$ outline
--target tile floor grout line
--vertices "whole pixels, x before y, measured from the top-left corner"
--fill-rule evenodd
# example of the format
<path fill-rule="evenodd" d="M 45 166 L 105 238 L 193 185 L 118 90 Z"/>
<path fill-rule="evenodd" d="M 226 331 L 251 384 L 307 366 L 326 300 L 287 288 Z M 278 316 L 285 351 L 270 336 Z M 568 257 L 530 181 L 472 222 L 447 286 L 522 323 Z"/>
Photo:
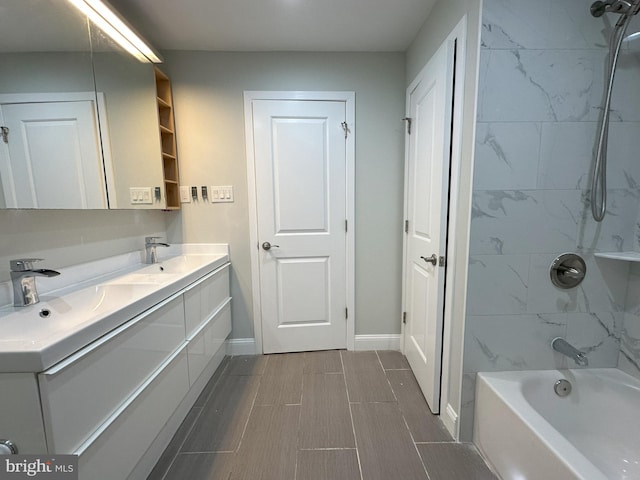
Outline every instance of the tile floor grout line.
<path fill-rule="evenodd" d="M 412 433 L 402 408 L 392 384 L 387 374 L 383 368 L 384 376 L 388 383 L 393 395 L 396 400 L 397 407 L 410 438 L 415 450 L 419 460 L 427 477 L 427 480 L 430 480 L 430 476 L 427 469 L 423 459 L 419 451 Z M 380 362 L 381 366 L 382 364 L 381 360 Z M 380 359 L 378 354 L 379 361 Z"/>
<path fill-rule="evenodd" d="M 232 454 L 236 453 L 235 451 L 231 450 L 221 450 L 217 451 L 204 451 L 184 452 L 180 452 L 180 455 L 192 455 L 211 454 L 221 454 L 219 453 L 228 454 Z"/>
<path fill-rule="evenodd" d="M 299 451 L 350 451 L 357 450 L 357 448 L 353 447 L 321 447 L 319 448 L 300 448 Z"/>
<path fill-rule="evenodd" d="M 294 480 L 297 480 L 298 464 L 299 451 L 301 451 L 300 447 L 301 439 L 301 428 L 302 404 L 304 402 L 305 394 L 305 378 L 304 369 L 306 365 L 305 358 L 306 360 L 306 354 L 303 358 L 303 364 L 301 385 L 300 400 L 300 405 L 299 412 L 297 433 L 296 450 L 295 457 L 294 476 Z"/>
<path fill-rule="evenodd" d="M 207 403 L 213 394 L 215 388 L 220 381 L 223 376 L 225 375 L 229 365 L 233 356 L 230 356 L 228 361 L 224 365 L 222 370 L 219 375 L 207 396 L 207 398 L 203 400 L 203 405 Z M 214 372 L 214 376 L 215 374 L 217 372 Z M 205 389 L 206 387 L 208 385 L 205 385 Z"/>
<path fill-rule="evenodd" d="M 181 450 L 189 436 L 195 427 L 196 424 L 204 411 L 204 407 L 208 402 L 220 381 L 226 373 L 228 366 L 230 363 L 233 356 L 229 356 L 229 360 L 226 361 L 220 374 L 214 383 L 207 397 L 203 402 L 202 407 L 194 407 L 192 406 L 183 420 L 184 421 L 193 408 L 198 408 L 199 412 L 181 441 L 167 468 L 159 480 L 164 480 L 166 477 L 178 456 L 182 453 Z M 208 387 L 208 381 L 203 389 Z"/>
<path fill-rule="evenodd" d="M 347 392 L 347 396 L 349 412 L 351 421 L 352 431 L 354 437 L 354 441 L 356 454 L 360 476 L 360 480 L 364 480 L 363 474 L 363 470 L 361 462 L 360 453 L 358 449 L 358 443 L 357 436 L 355 430 L 355 424 L 353 418 L 353 414 L 351 406 L 352 405 L 349 399 L 349 392 L 346 377 L 346 370 L 344 364 L 344 360 L 341 351 L 340 358 L 344 374 L 343 379 L 345 384 L 345 388 Z"/>
<path fill-rule="evenodd" d="M 262 384 L 263 376 L 252 376 L 257 378 L 259 383 L 256 389 L 256 393 L 252 401 L 251 407 L 247 416 L 247 420 L 246 421 L 237 447 L 235 451 L 236 455 L 240 451 L 249 422 L 255 406 L 260 387 Z M 269 357 L 267 356 L 265 368 L 265 372 L 269 361 Z"/>
<path fill-rule="evenodd" d="M 456 444 L 462 444 L 473 443 L 471 442 L 456 442 L 456 441 L 452 439 L 451 441 L 419 441 L 415 442 L 417 446 L 418 445 L 424 445 L 441 444 L 445 445 Z"/>
<path fill-rule="evenodd" d="M 198 420 L 203 413 L 204 408 L 214 391 L 216 386 L 220 381 L 223 376 L 224 376 L 233 356 L 229 356 L 229 358 L 225 363 L 221 372 L 220 373 L 207 397 L 203 402 L 203 407 L 192 407 L 183 420 L 184 421 L 193 408 L 199 408 L 199 411 L 191 426 L 184 436 L 170 462 L 165 471 L 159 480 L 164 480 L 171 469 L 181 451 L 181 450 L 190 434 L 193 430 Z M 221 363 L 223 362 L 227 356 L 225 355 Z M 206 383 L 204 388 L 207 388 L 208 382 Z"/>

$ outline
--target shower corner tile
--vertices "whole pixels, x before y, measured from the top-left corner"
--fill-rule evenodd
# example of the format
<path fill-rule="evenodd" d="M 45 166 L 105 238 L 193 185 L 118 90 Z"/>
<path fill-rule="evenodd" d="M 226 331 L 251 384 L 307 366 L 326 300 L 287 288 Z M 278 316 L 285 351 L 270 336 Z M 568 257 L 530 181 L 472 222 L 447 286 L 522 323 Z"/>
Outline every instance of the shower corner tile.
<path fill-rule="evenodd" d="M 640 380 L 640 359 L 635 359 L 631 357 L 628 353 L 621 349 L 618 362 L 618 369 Z"/>
<path fill-rule="evenodd" d="M 475 409 L 476 380 L 477 374 L 475 373 L 464 373 L 462 381 L 461 400 L 461 405 L 459 419 L 459 441 L 464 442 L 472 441 Z"/>

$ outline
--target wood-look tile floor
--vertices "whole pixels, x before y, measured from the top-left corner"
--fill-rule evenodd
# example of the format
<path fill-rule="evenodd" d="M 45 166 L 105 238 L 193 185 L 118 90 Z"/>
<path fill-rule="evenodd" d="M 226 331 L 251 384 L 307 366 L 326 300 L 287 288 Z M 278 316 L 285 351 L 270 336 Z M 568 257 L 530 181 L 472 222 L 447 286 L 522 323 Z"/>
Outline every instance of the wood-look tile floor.
<path fill-rule="evenodd" d="M 369 352 L 328 351 L 323 352 L 227 357 L 202 393 L 149 476 L 149 480 L 402 480 L 492 480 L 496 478 L 487 467 L 472 444 L 455 444 L 437 416 L 431 414 L 405 358 L 398 352 L 385 351 Z"/>

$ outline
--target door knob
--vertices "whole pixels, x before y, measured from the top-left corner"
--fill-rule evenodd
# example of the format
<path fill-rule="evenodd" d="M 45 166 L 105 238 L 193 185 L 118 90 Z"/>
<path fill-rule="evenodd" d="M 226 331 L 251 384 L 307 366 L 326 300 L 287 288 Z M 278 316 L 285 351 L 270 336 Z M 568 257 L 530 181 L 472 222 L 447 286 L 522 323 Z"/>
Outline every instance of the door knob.
<path fill-rule="evenodd" d="M 436 254 L 432 254 L 430 257 L 426 257 L 422 256 L 420 258 L 424 260 L 424 261 L 428 263 L 432 263 L 434 266 L 437 265 L 438 261 L 438 256 L 437 258 Z"/>
<path fill-rule="evenodd" d="M 267 251 L 271 249 L 272 248 L 279 248 L 279 245 L 273 245 L 269 242 L 265 242 L 262 244 L 262 248 Z"/>

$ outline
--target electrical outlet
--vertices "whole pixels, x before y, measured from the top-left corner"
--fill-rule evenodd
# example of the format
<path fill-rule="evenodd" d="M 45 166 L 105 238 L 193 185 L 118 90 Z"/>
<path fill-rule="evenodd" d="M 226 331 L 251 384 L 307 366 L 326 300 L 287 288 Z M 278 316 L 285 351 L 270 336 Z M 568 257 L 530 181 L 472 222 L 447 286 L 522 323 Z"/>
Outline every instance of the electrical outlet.
<path fill-rule="evenodd" d="M 234 197 L 233 186 L 210 186 L 210 198 L 212 203 L 229 203 L 234 202 Z"/>
<path fill-rule="evenodd" d="M 190 188 L 189 186 L 180 186 L 180 197 L 181 203 L 191 203 Z"/>

